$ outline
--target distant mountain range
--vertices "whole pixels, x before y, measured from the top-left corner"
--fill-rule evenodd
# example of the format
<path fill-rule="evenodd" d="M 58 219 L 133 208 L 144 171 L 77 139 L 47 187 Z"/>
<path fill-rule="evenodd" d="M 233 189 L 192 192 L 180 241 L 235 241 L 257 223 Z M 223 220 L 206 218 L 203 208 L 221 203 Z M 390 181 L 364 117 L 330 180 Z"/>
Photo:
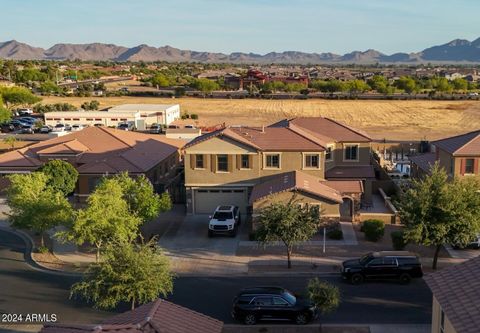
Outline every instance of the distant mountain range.
<path fill-rule="evenodd" d="M 471 42 L 467 40 L 457 39 L 445 44 L 431 47 L 417 53 L 398 53 L 387 55 L 372 49 L 365 51 L 356 51 L 342 55 L 331 53 L 309 53 L 293 51 L 278 52 L 271 52 L 263 55 L 259 54 L 237 52 L 229 54 L 183 50 L 167 46 L 156 48 L 144 44 L 129 48 L 112 44 L 95 43 L 87 44 L 57 44 L 46 50 L 13 40 L 0 43 L 0 58 L 22 60 L 71 60 L 78 59 L 86 61 L 93 60 L 134 61 L 198 62 L 207 63 L 267 64 L 274 63 L 317 64 L 351 63 L 360 64 L 385 63 L 413 64 L 424 63 L 480 63 L 480 38 Z"/>

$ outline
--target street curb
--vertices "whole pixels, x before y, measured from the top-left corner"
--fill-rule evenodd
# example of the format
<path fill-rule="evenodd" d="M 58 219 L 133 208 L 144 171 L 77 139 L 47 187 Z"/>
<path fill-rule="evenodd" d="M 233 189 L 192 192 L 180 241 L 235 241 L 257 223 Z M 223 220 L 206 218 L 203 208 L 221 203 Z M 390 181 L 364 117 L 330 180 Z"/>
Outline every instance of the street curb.
<path fill-rule="evenodd" d="M 20 238 L 24 241 L 25 245 L 24 258 L 26 263 L 35 270 L 43 272 L 49 274 L 64 276 L 74 276 L 79 277 L 83 275 L 81 273 L 67 272 L 62 271 L 49 268 L 42 265 L 35 261 L 32 256 L 32 252 L 34 247 L 34 242 L 32 238 L 26 233 L 20 230 L 15 229 L 8 227 L 4 227 L 0 226 L 0 230 L 10 233 Z"/>

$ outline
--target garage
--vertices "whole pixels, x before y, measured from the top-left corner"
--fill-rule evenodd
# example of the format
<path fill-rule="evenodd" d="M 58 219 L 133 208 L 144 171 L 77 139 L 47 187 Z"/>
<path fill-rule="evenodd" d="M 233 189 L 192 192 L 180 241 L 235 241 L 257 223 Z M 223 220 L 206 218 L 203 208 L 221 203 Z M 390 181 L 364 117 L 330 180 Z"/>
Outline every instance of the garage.
<path fill-rule="evenodd" d="M 218 205 L 234 205 L 239 206 L 242 214 L 245 215 L 247 211 L 248 201 L 248 192 L 246 188 L 227 189 L 225 188 L 213 189 L 196 189 L 194 192 L 194 206 L 195 214 L 212 214 Z"/>

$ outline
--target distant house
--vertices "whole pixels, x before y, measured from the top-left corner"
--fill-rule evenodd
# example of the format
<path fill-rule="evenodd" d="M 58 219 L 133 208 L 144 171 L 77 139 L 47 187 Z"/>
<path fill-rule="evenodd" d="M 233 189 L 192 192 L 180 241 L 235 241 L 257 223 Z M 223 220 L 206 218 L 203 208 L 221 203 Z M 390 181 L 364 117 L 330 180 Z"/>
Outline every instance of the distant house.
<path fill-rule="evenodd" d="M 103 332 L 108 333 L 221 333 L 223 328 L 222 322 L 202 314 L 159 298 L 158 300 L 141 306 L 133 310 L 112 317 L 99 324 L 84 325 L 76 324 L 46 324 L 39 333 L 99 333 Z"/>
<path fill-rule="evenodd" d="M 479 278 L 480 274 L 480 256 L 462 263 L 445 268 L 439 271 L 423 277 L 433 293 L 432 316 L 432 333 L 478 333 L 480 330 L 480 282 Z"/>
<path fill-rule="evenodd" d="M 284 120 L 266 127 L 227 127 L 202 135 L 185 145 L 185 183 L 187 199 L 187 214 L 207 214 L 212 212 L 217 205 L 238 205 L 243 214 L 253 214 L 267 202 L 283 200 L 294 191 L 303 202 L 325 208 L 325 214 L 351 221 L 363 198 L 371 201 L 372 183 L 375 179 L 375 172 L 371 162 L 370 147 L 371 139 L 367 134 L 330 119 L 319 117 Z"/>
<path fill-rule="evenodd" d="M 0 155 L 0 173 L 4 175 L 8 174 L 33 172 L 50 160 L 59 159 L 71 163 L 79 173 L 79 179 L 74 193 L 78 200 L 84 200 L 99 182 L 103 176 L 117 174 L 125 171 L 132 175 L 145 175 L 152 183 L 159 193 L 165 190 L 175 191 L 175 182 L 178 178 L 178 168 L 182 163 L 179 150 L 185 142 L 181 140 L 168 139 L 158 135 L 150 135 L 133 132 L 129 132 L 103 127 L 88 127 L 86 129 L 56 138 L 40 142 L 27 147 L 8 152 Z"/>
<path fill-rule="evenodd" d="M 434 153 L 423 154 L 410 157 L 411 163 L 412 177 L 419 178 L 429 173 L 431 166 L 437 163 L 444 169 L 451 178 L 460 176 L 460 177 L 480 174 L 479 170 L 480 158 L 480 130 L 471 132 L 460 135 L 439 140 L 432 142 L 432 146 Z"/>

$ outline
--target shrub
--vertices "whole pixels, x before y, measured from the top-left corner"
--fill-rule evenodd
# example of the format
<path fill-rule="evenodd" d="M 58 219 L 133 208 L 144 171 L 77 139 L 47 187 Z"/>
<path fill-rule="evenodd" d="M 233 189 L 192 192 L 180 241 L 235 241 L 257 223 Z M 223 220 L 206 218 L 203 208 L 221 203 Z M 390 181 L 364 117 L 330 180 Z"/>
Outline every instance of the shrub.
<path fill-rule="evenodd" d="M 392 241 L 392 243 L 394 250 L 403 250 L 407 244 L 406 240 L 405 240 L 403 231 L 394 231 L 390 234 Z"/>
<path fill-rule="evenodd" d="M 184 113 L 184 114 L 181 115 L 181 119 L 184 120 L 190 117 L 189 116 L 189 115 Z"/>
<path fill-rule="evenodd" d="M 325 281 L 322 281 L 317 278 L 309 280 L 308 284 L 307 289 L 308 298 L 312 301 L 322 314 L 326 314 L 332 312 L 336 310 L 340 304 L 340 291 L 338 287 Z"/>
<path fill-rule="evenodd" d="M 384 234 L 384 231 L 385 227 L 383 221 L 374 219 L 370 219 L 363 222 L 362 227 L 364 233 L 365 233 L 366 240 L 375 242 L 382 238 Z"/>
<path fill-rule="evenodd" d="M 191 119 L 196 120 L 198 119 L 198 115 L 196 114 L 191 114 L 190 117 Z"/>
<path fill-rule="evenodd" d="M 343 233 L 341 229 L 335 229 L 327 232 L 327 237 L 330 239 L 336 240 L 340 240 L 343 239 Z"/>
<path fill-rule="evenodd" d="M 39 253 L 40 253 L 44 254 L 49 252 L 49 250 L 47 246 L 39 246 L 37 249 Z"/>

